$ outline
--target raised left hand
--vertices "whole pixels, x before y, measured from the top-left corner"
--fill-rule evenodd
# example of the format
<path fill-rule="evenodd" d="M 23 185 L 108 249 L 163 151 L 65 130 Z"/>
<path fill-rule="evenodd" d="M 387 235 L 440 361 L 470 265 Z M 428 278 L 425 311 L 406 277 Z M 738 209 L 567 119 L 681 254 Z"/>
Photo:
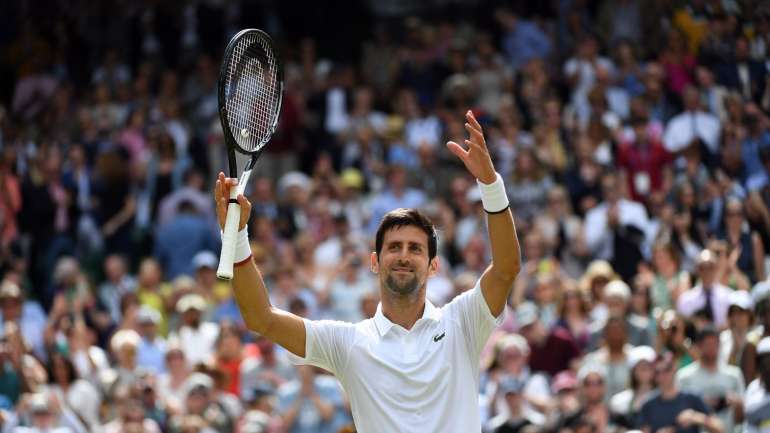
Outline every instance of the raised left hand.
<path fill-rule="evenodd" d="M 470 139 L 464 140 L 464 144 L 468 147 L 468 150 L 453 141 L 447 142 L 447 146 L 451 152 L 457 156 L 464 164 L 467 170 L 481 182 L 487 184 L 495 183 L 496 177 L 496 173 L 488 150 L 486 144 L 481 126 L 475 118 L 472 111 L 468 110 L 466 114 L 466 122 L 464 126 L 469 133 Z"/>

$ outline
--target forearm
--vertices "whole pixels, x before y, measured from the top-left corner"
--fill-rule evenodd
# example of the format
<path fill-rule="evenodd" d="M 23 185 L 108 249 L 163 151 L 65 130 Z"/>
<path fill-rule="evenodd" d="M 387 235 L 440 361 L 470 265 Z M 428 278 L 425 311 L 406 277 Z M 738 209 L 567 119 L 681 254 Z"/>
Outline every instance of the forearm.
<path fill-rule="evenodd" d="M 249 259 L 247 263 L 242 264 L 234 268 L 233 288 L 236 301 L 245 323 L 249 329 L 262 335 L 300 357 L 305 357 L 306 334 L 303 319 L 291 313 L 276 309 L 271 306 L 267 290 L 261 275 L 253 260 Z"/>
<path fill-rule="evenodd" d="M 700 425 L 705 429 L 711 433 L 725 433 L 724 428 L 722 424 L 716 416 L 712 416 L 705 414 L 699 413 L 699 418 L 696 423 Z"/>
<path fill-rule="evenodd" d="M 487 214 L 488 230 L 492 253 L 492 262 L 490 268 L 499 278 L 513 282 L 519 272 L 521 264 L 520 248 L 512 214 L 510 209 L 506 209 L 503 213 Z"/>
<path fill-rule="evenodd" d="M 253 260 L 249 259 L 248 262 L 234 267 L 232 285 L 235 298 L 244 321 L 249 330 L 263 334 L 265 329 L 269 327 L 271 316 L 271 306 L 267 290 L 260 272 Z"/>

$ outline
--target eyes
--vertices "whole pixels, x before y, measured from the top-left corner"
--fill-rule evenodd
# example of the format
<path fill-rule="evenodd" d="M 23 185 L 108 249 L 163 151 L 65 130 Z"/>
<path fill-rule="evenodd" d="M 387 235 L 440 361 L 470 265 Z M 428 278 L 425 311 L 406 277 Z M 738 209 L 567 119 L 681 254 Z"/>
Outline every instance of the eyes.
<path fill-rule="evenodd" d="M 419 244 L 410 242 L 408 245 L 409 252 L 416 254 L 420 254 L 424 251 L 424 247 Z M 387 245 L 387 250 L 390 252 L 397 252 L 401 250 L 403 244 L 400 242 L 393 242 Z"/>

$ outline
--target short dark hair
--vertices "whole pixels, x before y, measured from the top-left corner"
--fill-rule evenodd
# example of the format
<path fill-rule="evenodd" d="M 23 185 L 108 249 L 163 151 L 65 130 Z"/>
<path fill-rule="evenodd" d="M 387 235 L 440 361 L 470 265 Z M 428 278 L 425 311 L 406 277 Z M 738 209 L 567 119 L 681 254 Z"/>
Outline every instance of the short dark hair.
<path fill-rule="evenodd" d="M 427 235 L 428 241 L 428 250 L 429 260 L 431 260 L 436 256 L 437 250 L 437 237 L 435 228 L 429 218 L 416 209 L 402 208 L 398 208 L 387 213 L 381 221 L 376 233 L 375 250 L 379 257 L 383 245 L 384 235 L 388 230 L 405 226 L 414 226 L 420 229 Z"/>
<path fill-rule="evenodd" d="M 700 330 L 696 333 L 695 342 L 700 343 L 705 339 L 709 337 L 713 337 L 719 339 L 720 337 L 719 331 L 711 324 L 705 326 Z"/>

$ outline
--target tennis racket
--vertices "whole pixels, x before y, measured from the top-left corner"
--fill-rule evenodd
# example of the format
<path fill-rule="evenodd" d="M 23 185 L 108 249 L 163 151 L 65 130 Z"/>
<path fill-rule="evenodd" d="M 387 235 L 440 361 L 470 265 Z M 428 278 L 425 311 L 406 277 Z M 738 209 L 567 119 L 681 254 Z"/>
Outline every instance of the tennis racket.
<path fill-rule="evenodd" d="M 231 188 L 223 235 L 222 246 L 217 276 L 228 280 L 232 278 L 235 247 L 240 214 L 240 207 L 236 199 L 244 190 L 256 161 L 276 130 L 283 96 L 283 80 L 281 66 L 272 40 L 268 34 L 258 29 L 244 29 L 232 37 L 225 50 L 218 80 L 218 108 L 228 154 L 229 174 L 231 178 L 238 178 L 236 152 L 250 156 L 239 179 L 237 188 Z"/>

